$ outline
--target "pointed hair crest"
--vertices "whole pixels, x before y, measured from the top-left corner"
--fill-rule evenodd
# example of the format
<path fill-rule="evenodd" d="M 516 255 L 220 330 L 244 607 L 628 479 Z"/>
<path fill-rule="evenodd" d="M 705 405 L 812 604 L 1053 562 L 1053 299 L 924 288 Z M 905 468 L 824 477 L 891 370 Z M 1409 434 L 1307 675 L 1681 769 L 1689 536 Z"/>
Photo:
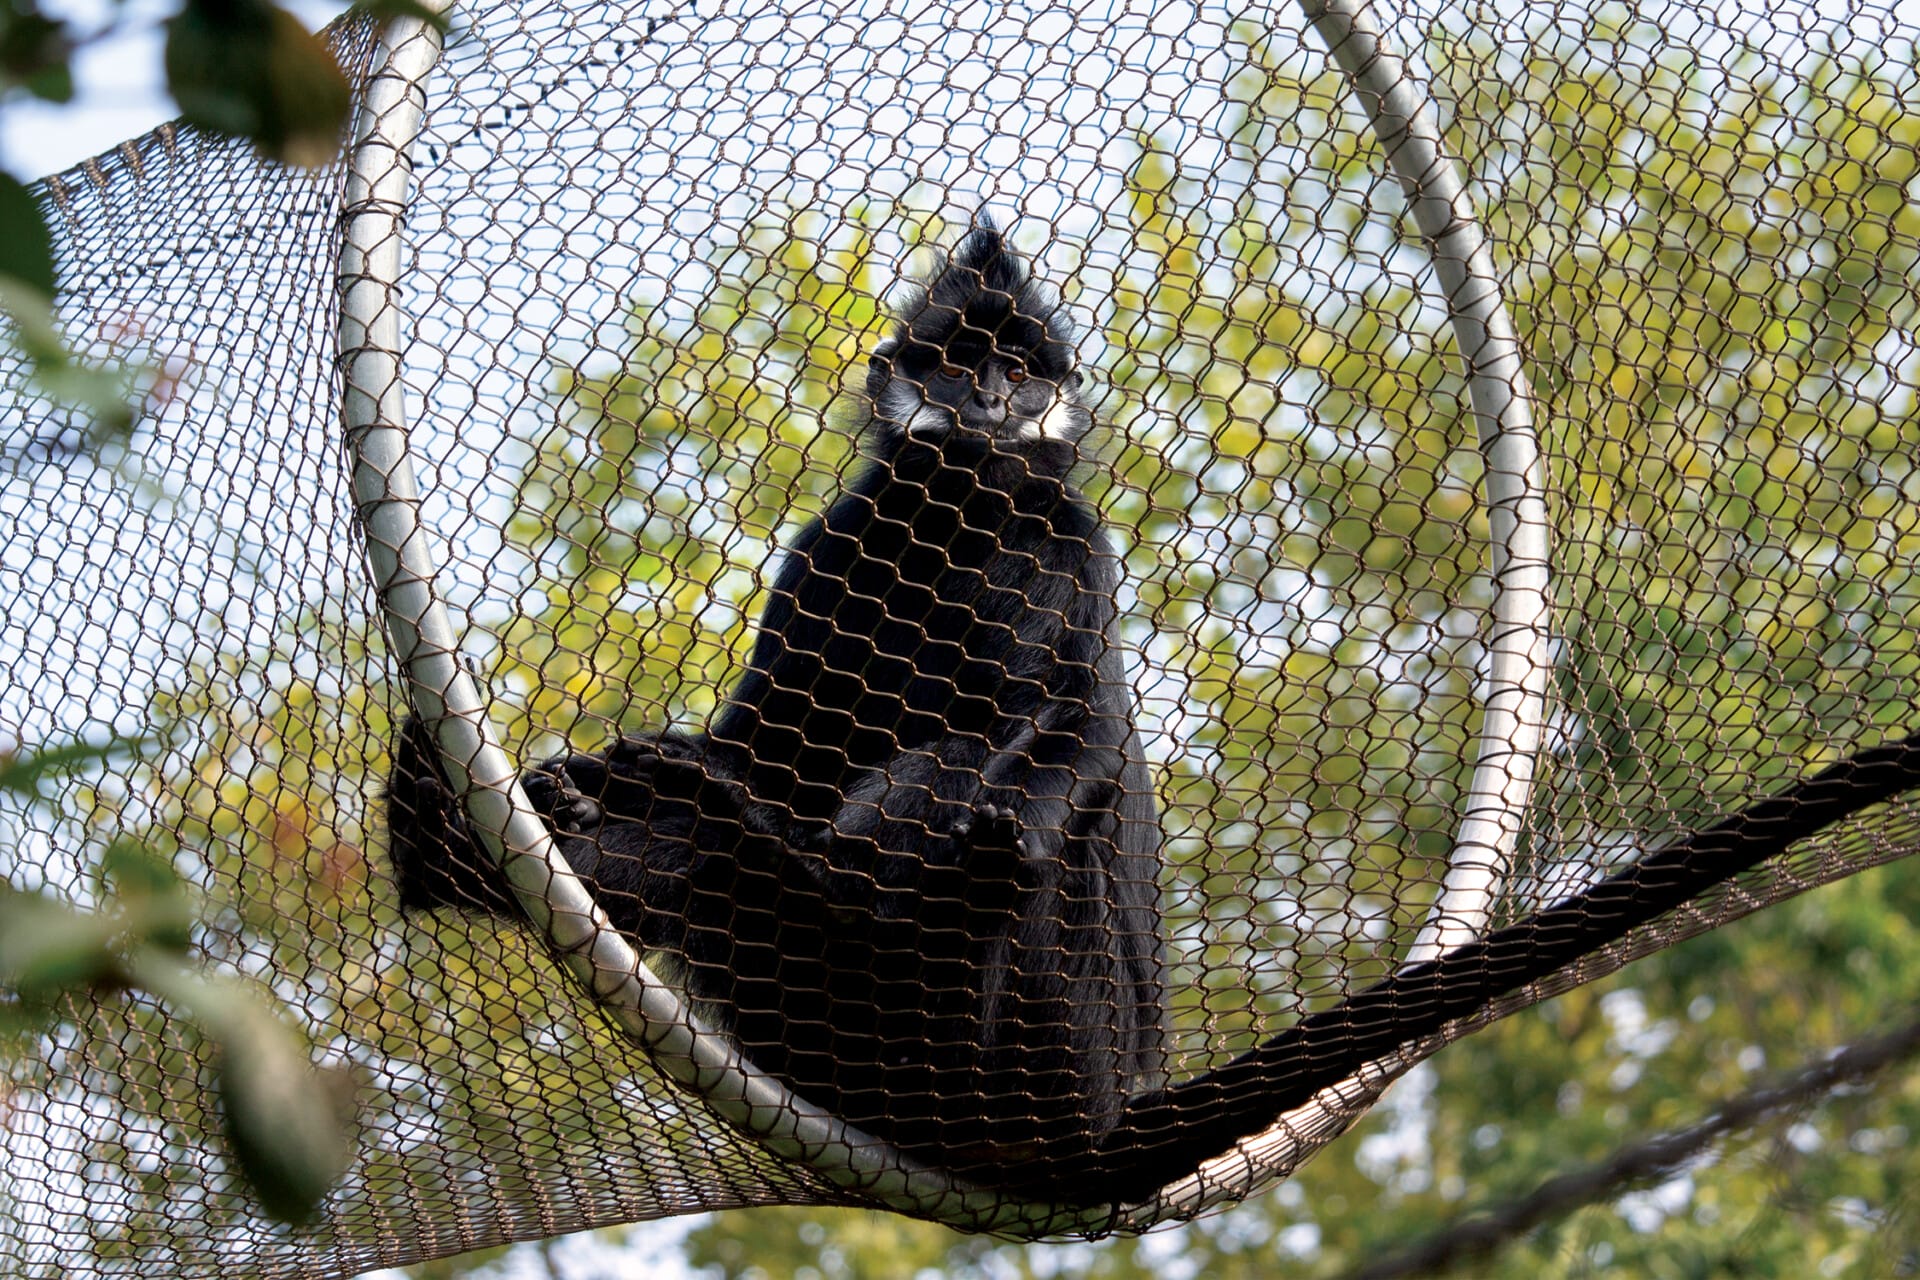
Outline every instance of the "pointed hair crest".
<path fill-rule="evenodd" d="M 924 341 L 953 335 L 955 326 L 1002 347 L 1033 351 L 1045 343 L 1073 344 L 1074 332 L 1057 289 L 1035 280 L 1023 256 L 1009 244 L 992 218 L 981 214 L 930 278 L 910 282 L 895 299 L 892 310 L 907 338 Z"/>

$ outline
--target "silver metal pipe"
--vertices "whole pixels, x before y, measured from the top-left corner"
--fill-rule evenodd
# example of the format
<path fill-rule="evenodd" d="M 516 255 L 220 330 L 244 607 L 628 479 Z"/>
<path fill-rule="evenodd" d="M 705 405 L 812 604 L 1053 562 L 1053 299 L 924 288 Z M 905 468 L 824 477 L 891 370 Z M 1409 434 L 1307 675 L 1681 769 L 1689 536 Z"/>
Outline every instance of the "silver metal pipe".
<path fill-rule="evenodd" d="M 1475 765 L 1443 887 L 1405 962 L 1414 965 L 1471 942 L 1484 933 L 1513 864 L 1531 796 L 1544 729 L 1550 658 L 1549 540 L 1544 473 L 1517 331 L 1503 301 L 1495 266 L 1457 164 L 1447 157 L 1432 106 L 1402 59 L 1388 47 L 1369 0 L 1300 0 L 1307 18 L 1348 77 L 1426 239 L 1466 370 L 1486 475 L 1492 597 L 1487 691 Z M 1328 1089 L 1162 1191 L 1163 1208 L 1189 1213 L 1242 1195 L 1267 1171 L 1295 1166 L 1364 1115 L 1392 1081 L 1441 1045 L 1437 1036 L 1382 1058 Z"/>
<path fill-rule="evenodd" d="M 676 989 L 651 972 L 627 938 L 614 929 L 552 841 L 547 826 L 530 805 L 487 717 L 480 691 L 459 660 L 455 628 L 432 585 L 438 568 L 419 518 L 419 489 L 408 445 L 403 383 L 403 317 L 399 292 L 413 149 L 424 123 L 426 82 L 442 50 L 438 31 L 425 21 L 402 17 L 389 23 L 354 133 L 344 208 L 339 277 L 338 363 L 343 381 L 342 416 L 356 511 L 366 537 L 368 566 L 393 652 L 405 675 L 414 708 L 432 725 L 443 764 L 474 828 L 501 866 L 532 922 L 628 1037 L 646 1050 L 657 1068 L 770 1149 L 895 1208 L 981 1229 L 1071 1229 L 1085 1213 L 1013 1204 L 910 1161 L 889 1144 L 856 1130 L 753 1066 L 731 1038 L 701 1024 Z"/>
<path fill-rule="evenodd" d="M 1458 166 L 1447 156 L 1432 106 L 1402 59 L 1387 47 L 1370 0 L 1302 0 L 1305 13 L 1353 85 L 1429 248 L 1466 371 L 1486 474 L 1492 599 L 1486 697 L 1474 768 L 1445 883 L 1406 961 L 1415 964 L 1472 941 L 1483 933 L 1511 869 L 1532 792 L 1544 727 L 1550 667 L 1549 535 L 1544 476 L 1530 390 L 1515 326 L 1502 298 L 1498 274 Z"/>

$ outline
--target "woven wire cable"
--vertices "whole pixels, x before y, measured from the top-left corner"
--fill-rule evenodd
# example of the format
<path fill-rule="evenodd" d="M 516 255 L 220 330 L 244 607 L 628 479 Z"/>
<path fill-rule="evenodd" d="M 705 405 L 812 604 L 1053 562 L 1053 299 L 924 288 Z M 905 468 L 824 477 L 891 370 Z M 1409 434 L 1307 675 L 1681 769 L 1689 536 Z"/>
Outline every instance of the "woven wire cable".
<path fill-rule="evenodd" d="M 1126 551 L 1123 639 L 1164 823 L 1176 1075 L 1195 1075 L 1395 972 L 1427 917 L 1455 831 L 1483 690 L 1486 536 L 1465 388 L 1420 242 L 1326 51 L 1285 11 L 1257 30 L 1214 8 L 1124 4 L 1074 15 L 941 6 L 902 20 L 877 5 L 740 12 L 692 4 L 462 10 L 431 88 L 407 220 L 405 400 L 442 596 L 516 761 L 709 712 L 736 665 L 777 550 L 841 483 L 850 444 L 826 409 L 879 335 L 878 298 L 983 207 L 1068 291 L 1100 420 L 1087 486 Z M 858 1200 L 664 1084 L 524 933 L 470 917 L 399 921 L 371 800 L 402 708 L 362 566 L 338 439 L 332 303 L 343 174 L 293 175 L 183 129 L 166 129 L 45 183 L 77 339 L 155 371 L 140 427 L 122 458 L 38 461 L 71 424 L 10 375 L 0 711 L 23 743 L 152 732 L 144 757 L 3 814 L 8 882 L 90 904 L 101 848 L 129 834 L 167 852 L 207 893 L 198 946 L 208 963 L 264 981 L 361 1085 L 361 1157 L 317 1229 L 294 1232 L 259 1219 L 221 1155 L 205 1044 L 137 996 L 76 1008 L 48 1043 L 9 1053 L 0 1154 L 0 1263 L 12 1274 L 338 1274 L 593 1225 L 734 1205 Z M 1912 215 L 1901 192 L 1917 166 L 1910 28 L 1871 8 L 1840 22 L 1788 5 L 1761 30 L 1682 3 L 1628 20 L 1603 12 L 1422 5 L 1391 25 L 1467 169 L 1527 351 L 1550 461 L 1556 706 L 1516 867 L 1490 923 L 1508 926 L 1678 837 L 1920 722 Z M 1899 802 L 1852 817 L 1773 862 L 1405 1047 L 1405 1056 L 1792 893 L 1915 851 L 1920 814 Z M 1289 1171 L 1351 1119 L 1332 1111 L 1223 1189 L 1238 1197 Z M 1669 319 L 1718 289 L 1720 322 L 1674 331 Z M 368 73 L 370 31 L 335 32 L 348 67 Z M 1818 122 L 1820 154 L 1788 148 L 1800 120 Z"/>

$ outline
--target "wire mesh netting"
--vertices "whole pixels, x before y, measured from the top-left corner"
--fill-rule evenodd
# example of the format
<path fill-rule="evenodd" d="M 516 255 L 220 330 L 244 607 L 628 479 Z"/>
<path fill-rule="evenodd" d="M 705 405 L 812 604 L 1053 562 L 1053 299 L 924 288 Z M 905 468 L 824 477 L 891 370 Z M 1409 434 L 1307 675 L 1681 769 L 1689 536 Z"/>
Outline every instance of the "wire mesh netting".
<path fill-rule="evenodd" d="M 1550 702 L 1529 800 L 1487 920 L 1490 948 L 1410 970 L 1458 841 L 1490 692 L 1487 477 L 1462 363 L 1431 259 L 1347 79 L 1296 15 L 1131 0 L 1074 13 L 945 3 L 900 17 L 885 6 L 552 3 L 460 10 L 427 88 L 425 126 L 407 162 L 401 384 L 434 587 L 509 755 L 569 767 L 528 776 L 566 854 L 600 888 L 600 905 L 681 978 L 711 1020 L 736 1020 L 746 1057 L 891 1145 L 991 1187 L 995 1169 L 1051 1148 L 991 1110 L 1008 1074 L 1022 1097 L 1088 1102 L 1033 1029 L 1085 1019 L 1085 1002 L 1047 1005 L 1019 974 L 1090 954 L 1102 973 L 1123 946 L 1151 1040 L 1104 1083 L 1146 1094 L 1253 1062 L 1274 1115 L 1333 1089 L 1317 1116 L 1247 1149 L 1204 1193 L 1075 1220 L 1083 1231 L 1138 1227 L 1251 1192 L 1310 1157 L 1405 1065 L 1446 1039 L 1781 897 L 1915 851 L 1906 757 L 1846 765 L 1920 728 L 1916 30 L 1878 9 L 1779 8 L 1758 28 L 1703 6 L 1417 6 L 1386 34 L 1430 96 L 1489 238 L 1535 400 L 1551 542 Z M 658 1070 L 565 979 L 534 933 L 481 910 L 402 914 L 379 796 L 407 713 L 343 462 L 335 359 L 344 169 L 300 175 L 185 129 L 164 129 L 41 186 L 58 238 L 68 330 L 77 344 L 145 371 L 140 417 L 124 447 L 74 454 L 75 419 L 10 366 L 0 566 L 6 731 L 25 745 L 124 735 L 139 741 L 92 772 L 11 805 L 0 864 L 13 888 L 100 902 L 105 851 L 129 839 L 159 851 L 205 891 L 194 947 L 206 963 L 266 984 L 359 1096 L 358 1159 L 320 1222 L 270 1225 L 222 1154 L 207 1042 L 137 993 L 75 1001 L 50 1035 L 7 1041 L 0 1256 L 10 1272 L 344 1274 L 508 1240 L 683 1211 L 875 1198 L 805 1162 L 780 1158 Z M 1144 856 L 1150 897 L 1132 923 L 1086 923 L 1115 891 L 1005 877 L 1015 904 L 983 905 L 982 889 L 926 886 L 918 897 L 966 907 L 899 933 L 902 836 L 851 832 L 845 805 L 886 819 L 901 787 L 938 800 L 911 814 L 912 862 L 1023 851 L 1065 832 L 1057 861 Z M 1033 446 L 982 447 L 1052 482 L 1048 550 L 1008 540 L 1012 483 L 914 435 L 944 378 L 1014 356 L 1032 390 L 999 389 L 1027 443 L 1067 441 L 1075 465 L 1063 490 Z M 731 834 L 676 836 L 733 877 L 699 944 L 649 919 L 622 858 L 677 802 L 731 808 Z M 815 683 L 731 738 L 764 625 L 826 621 L 814 667 L 887 693 L 877 660 L 828 652 L 903 624 L 906 677 L 889 711 Z M 883 556 L 870 537 L 823 614 L 793 576 L 823 563 L 818 520 L 886 469 L 906 532 Z M 955 245 L 985 218 L 1060 298 L 1053 330 L 1020 336 L 1056 308 L 980 258 L 976 285 L 931 303 L 899 286 L 944 272 Z M 755 967 L 754 947 L 811 949 L 816 986 L 854 935 L 875 1007 L 921 1018 L 864 1028 L 843 986 L 816 1027 L 802 968 Z M 1735 814 L 1812 778 L 1793 800 L 1758 813 L 1787 854 L 1731 879 L 1685 872 Z M 927 317 L 1009 300 L 953 372 L 952 336 L 923 342 Z M 1076 545 L 1080 559 L 962 599 L 942 569 L 979 576 Z M 913 1045 L 1012 1036 L 1001 1065 L 959 1069 Z M 734 799 L 625 789 L 684 764 Z M 335 48 L 363 82 L 382 55 L 365 25 L 336 29 Z M 742 832 L 774 841 L 775 897 L 755 896 Z M 1044 430 L 1074 376 L 1095 430 Z M 1071 794 L 1042 822 L 1049 733 L 1073 740 L 1051 760 Z M 701 967 L 787 987 L 717 999 Z M 991 1202 L 1051 1194 L 1043 1158 Z M 1034 920 L 1079 921 L 1080 941 L 1030 938 Z M 879 1091 L 834 1075 L 866 1053 Z M 940 1131 L 980 1123 L 991 1138 L 964 1150 Z M 876 415 L 901 427 L 891 447 L 860 428 Z M 1073 578 L 1080 616 L 1040 586 Z M 886 448 L 945 460 L 918 474 Z"/>

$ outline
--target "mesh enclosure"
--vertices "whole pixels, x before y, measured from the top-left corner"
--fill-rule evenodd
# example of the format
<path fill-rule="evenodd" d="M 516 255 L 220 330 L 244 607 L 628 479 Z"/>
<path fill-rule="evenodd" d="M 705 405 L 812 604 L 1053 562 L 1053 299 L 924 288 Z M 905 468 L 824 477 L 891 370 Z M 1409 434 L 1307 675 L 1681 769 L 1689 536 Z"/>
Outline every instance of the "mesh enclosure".
<path fill-rule="evenodd" d="M 1472 1028 L 1768 903 L 1916 849 L 1912 753 L 1871 754 L 1920 728 L 1920 428 L 1915 421 L 1920 139 L 1913 28 L 1872 7 L 1838 20 L 1788 4 L 1762 28 L 1705 7 L 1415 6 L 1387 26 L 1466 178 L 1521 345 L 1540 436 L 1551 552 L 1542 747 L 1485 923 L 1492 949 L 1408 970 L 1458 851 L 1490 690 L 1488 480 L 1450 310 L 1360 101 L 1301 18 L 1153 1 L 1066 12 L 942 3 L 901 18 L 883 5 L 541 4 L 461 10 L 427 87 L 404 218 L 399 379 L 425 559 L 510 760 L 585 762 L 528 779 L 536 808 L 614 795 L 578 775 L 622 733 L 701 740 L 706 777 L 726 774 L 712 745 L 807 530 L 872 471 L 870 358 L 965 231 L 990 214 L 1035 278 L 1058 288 L 1092 419 L 1069 480 L 1114 550 L 1096 649 L 1137 735 L 1116 750 L 1146 778 L 1169 1083 L 1292 1070 L 1303 1116 L 1248 1148 L 1199 1192 L 1060 1220 L 1032 1184 L 989 1193 L 979 1223 L 1004 1231 L 1135 1229 L 1260 1189 L 1332 1139 L 1400 1068 Z M 94 905 L 104 850 L 128 838 L 160 851 L 205 891 L 195 948 L 210 966 L 264 982 L 359 1089 L 359 1157 L 315 1228 L 268 1225 L 223 1155 L 206 1042 L 142 995 L 76 1002 L 49 1037 L 9 1042 L 0 1113 L 0 1260 L 12 1274 L 342 1274 L 567 1230 L 723 1206 L 899 1200 L 776 1153 L 674 1082 L 565 978 L 535 932 L 481 911 L 401 914 L 379 797 L 409 705 L 366 566 L 342 442 L 336 287 L 349 173 L 293 174 L 184 128 L 167 128 L 47 182 L 73 342 L 145 371 L 135 434 L 97 459 L 61 451 L 80 427 L 8 364 L 0 713 L 21 744 L 135 735 L 138 750 L 0 813 L 7 883 Z M 1715 870 L 1736 814 L 1812 779 L 1758 824 L 1786 853 L 1729 880 Z M 1551 951 L 1560 924 L 1596 921 L 1608 878 L 1639 866 L 1640 915 Z M 372 26 L 334 29 L 343 64 L 364 84 L 381 56 Z M 863 927 L 890 911 L 820 890 L 820 911 Z M 882 1131 L 899 1095 L 840 1107 Z M 614 845 L 575 810 L 559 843 Z M 620 922 L 620 874 L 600 861 L 601 907 Z M 834 871 L 832 848 L 794 839 L 797 861 Z M 750 1062 L 785 1051 L 742 1034 Z"/>

